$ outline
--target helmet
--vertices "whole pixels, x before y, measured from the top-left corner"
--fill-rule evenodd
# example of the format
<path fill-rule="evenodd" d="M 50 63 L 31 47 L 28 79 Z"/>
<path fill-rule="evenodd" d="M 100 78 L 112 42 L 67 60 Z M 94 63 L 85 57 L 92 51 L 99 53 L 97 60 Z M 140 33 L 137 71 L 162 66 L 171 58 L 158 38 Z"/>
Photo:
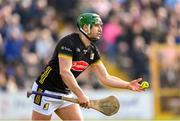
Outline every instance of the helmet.
<path fill-rule="evenodd" d="M 91 29 L 93 25 L 98 24 L 102 25 L 103 24 L 101 19 L 100 16 L 94 13 L 83 13 L 82 15 L 81 13 L 77 20 L 77 24 L 79 29 L 82 30 L 83 26 L 86 24 L 88 26 L 90 26 L 90 30 Z"/>

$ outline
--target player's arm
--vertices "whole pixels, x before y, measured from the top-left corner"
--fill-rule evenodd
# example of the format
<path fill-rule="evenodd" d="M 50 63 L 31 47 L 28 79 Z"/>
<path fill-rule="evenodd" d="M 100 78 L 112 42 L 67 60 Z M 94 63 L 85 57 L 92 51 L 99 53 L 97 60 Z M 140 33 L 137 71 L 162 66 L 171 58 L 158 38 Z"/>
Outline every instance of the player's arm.
<path fill-rule="evenodd" d="M 129 89 L 135 91 L 141 91 L 140 84 L 137 82 L 139 82 L 143 79 L 141 78 L 137 79 L 130 82 L 125 81 L 117 77 L 110 75 L 107 71 L 103 63 L 101 62 L 103 61 L 98 60 L 97 62 L 91 65 L 91 68 L 92 70 L 96 75 L 101 83 L 107 86 L 113 87 L 116 88 Z"/>
<path fill-rule="evenodd" d="M 59 57 L 59 63 L 60 67 L 59 65 L 60 74 L 64 82 L 73 93 L 77 96 L 79 100 L 78 100 L 80 104 L 83 104 L 80 106 L 86 107 L 87 107 L 88 104 L 86 104 L 90 102 L 87 102 L 88 99 L 82 90 L 79 86 L 74 76 L 70 70 L 72 65 L 72 58 L 73 57 L 62 54 L 59 54 L 58 59 Z M 84 106 L 83 105 L 84 102 Z"/>
<path fill-rule="evenodd" d="M 70 90 L 74 92 L 77 96 L 80 95 L 82 95 L 83 92 L 77 83 L 75 78 L 70 70 L 72 65 L 72 57 L 66 55 L 60 54 L 59 55 L 59 62 L 60 68 L 59 66 L 60 74 L 64 82 L 69 88 Z"/>

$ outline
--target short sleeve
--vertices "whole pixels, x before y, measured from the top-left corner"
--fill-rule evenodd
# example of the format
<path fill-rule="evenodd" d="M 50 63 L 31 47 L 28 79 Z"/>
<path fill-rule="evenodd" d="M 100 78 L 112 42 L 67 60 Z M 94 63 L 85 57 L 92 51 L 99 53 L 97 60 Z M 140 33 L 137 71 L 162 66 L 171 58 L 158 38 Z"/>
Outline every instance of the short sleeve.
<path fill-rule="evenodd" d="M 69 39 L 62 39 L 58 46 L 58 57 L 63 56 L 67 56 L 72 57 L 73 55 L 73 49 L 74 51 L 72 41 Z"/>

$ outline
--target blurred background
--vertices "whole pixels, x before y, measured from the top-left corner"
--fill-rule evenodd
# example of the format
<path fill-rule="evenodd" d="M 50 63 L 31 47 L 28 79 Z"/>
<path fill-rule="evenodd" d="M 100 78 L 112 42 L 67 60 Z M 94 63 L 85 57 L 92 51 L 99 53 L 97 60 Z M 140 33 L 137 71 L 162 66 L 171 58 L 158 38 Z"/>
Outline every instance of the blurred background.
<path fill-rule="evenodd" d="M 180 0 L 0 0 L 0 120 L 9 119 L 7 120 L 31 119 L 32 104 L 30 99 L 26 98 L 26 91 L 31 89 L 32 84 L 41 71 L 44 66 L 51 58 L 55 46 L 59 39 L 70 33 L 77 31 L 76 23 L 76 19 L 79 14 L 85 12 L 93 12 L 99 14 L 103 21 L 103 36 L 101 41 L 96 43 L 100 50 L 103 61 L 107 68 L 109 73 L 128 81 L 137 78 L 142 77 L 150 83 L 151 87 L 147 91 L 138 93 L 126 90 L 117 90 L 106 87 L 100 84 L 93 73 L 88 70 L 82 76 L 78 77 L 78 82 L 91 99 L 103 98 L 112 95 L 117 96 L 121 104 L 120 111 L 113 116 L 108 117 L 98 112 L 91 110 L 82 109 L 85 120 L 121 120 L 126 119 L 163 120 L 167 119 L 172 120 L 176 120 L 180 119 L 180 35 Z M 58 119 L 54 114 L 52 119 Z"/>

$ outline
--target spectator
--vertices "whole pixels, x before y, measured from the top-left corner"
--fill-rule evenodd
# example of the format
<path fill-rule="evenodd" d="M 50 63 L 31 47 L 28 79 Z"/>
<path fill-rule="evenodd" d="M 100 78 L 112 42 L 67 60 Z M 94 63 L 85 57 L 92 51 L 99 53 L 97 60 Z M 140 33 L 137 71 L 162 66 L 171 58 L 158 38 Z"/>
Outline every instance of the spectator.
<path fill-rule="evenodd" d="M 104 26 L 103 38 L 105 45 L 106 50 L 108 54 L 106 55 L 108 56 L 111 61 L 112 59 L 112 57 L 113 59 L 116 53 L 115 48 L 116 37 L 117 38 L 120 34 L 121 36 L 123 32 L 122 28 L 119 23 L 120 21 L 118 14 L 112 12 L 112 14 L 109 19 L 109 23 L 108 21 Z"/>
<path fill-rule="evenodd" d="M 78 14 L 86 11 L 99 13 L 104 20 L 104 29 L 103 38 L 106 42 L 106 44 L 99 43 L 102 48 L 99 49 L 104 52 L 104 56 L 108 56 L 111 62 L 116 62 L 119 68 L 123 68 L 127 74 L 134 70 L 136 75 L 128 75 L 131 76 L 137 76 L 146 75 L 148 79 L 149 71 L 148 65 L 149 63 L 146 52 L 146 49 L 150 47 L 152 43 L 160 43 L 165 44 L 167 39 L 165 38 L 173 38 L 175 46 L 180 43 L 180 14 L 179 10 L 180 6 L 179 0 L 89 0 L 25 0 L 17 1 L 9 0 L 4 0 L 0 2 L 0 64 L 5 70 L 1 71 L 2 78 L 6 80 L 5 87 L 8 91 L 7 83 L 14 85 L 15 82 L 17 86 L 11 86 L 14 88 L 16 87 L 22 89 L 36 77 L 42 64 L 48 60 L 50 53 L 55 42 L 57 42 L 59 38 L 65 36 L 67 33 L 75 31 L 74 20 Z M 20 67 L 25 73 L 19 71 Z M 173 56 L 173 53 L 169 53 L 170 57 Z M 168 73 L 165 68 L 164 74 Z M 92 85 L 96 88 L 96 83 Z M 20 65 L 19 69 L 16 65 Z M 124 41 L 121 41 L 122 37 Z M 171 49 L 170 45 L 168 49 Z M 125 61 L 121 58 L 125 58 Z M 19 78 L 23 76 L 24 78 Z"/>
<path fill-rule="evenodd" d="M 17 28 L 12 28 L 10 32 L 10 33 L 9 37 L 5 38 L 4 47 L 4 52 L 5 62 L 8 64 L 10 64 L 17 61 L 22 62 L 22 57 L 21 53 L 22 55 L 21 51 L 22 53 L 23 41 L 24 41 L 23 38 L 21 38 L 19 29 Z"/>
<path fill-rule="evenodd" d="M 149 73 L 150 75 L 149 68 L 149 62 L 147 53 L 147 49 L 148 49 L 145 43 L 145 41 L 143 37 L 142 36 L 138 36 L 132 41 L 134 41 L 133 44 L 133 50 L 131 54 L 132 55 L 133 65 L 134 78 L 137 77 L 143 77 L 145 80 L 150 81 L 150 77 Z"/>

